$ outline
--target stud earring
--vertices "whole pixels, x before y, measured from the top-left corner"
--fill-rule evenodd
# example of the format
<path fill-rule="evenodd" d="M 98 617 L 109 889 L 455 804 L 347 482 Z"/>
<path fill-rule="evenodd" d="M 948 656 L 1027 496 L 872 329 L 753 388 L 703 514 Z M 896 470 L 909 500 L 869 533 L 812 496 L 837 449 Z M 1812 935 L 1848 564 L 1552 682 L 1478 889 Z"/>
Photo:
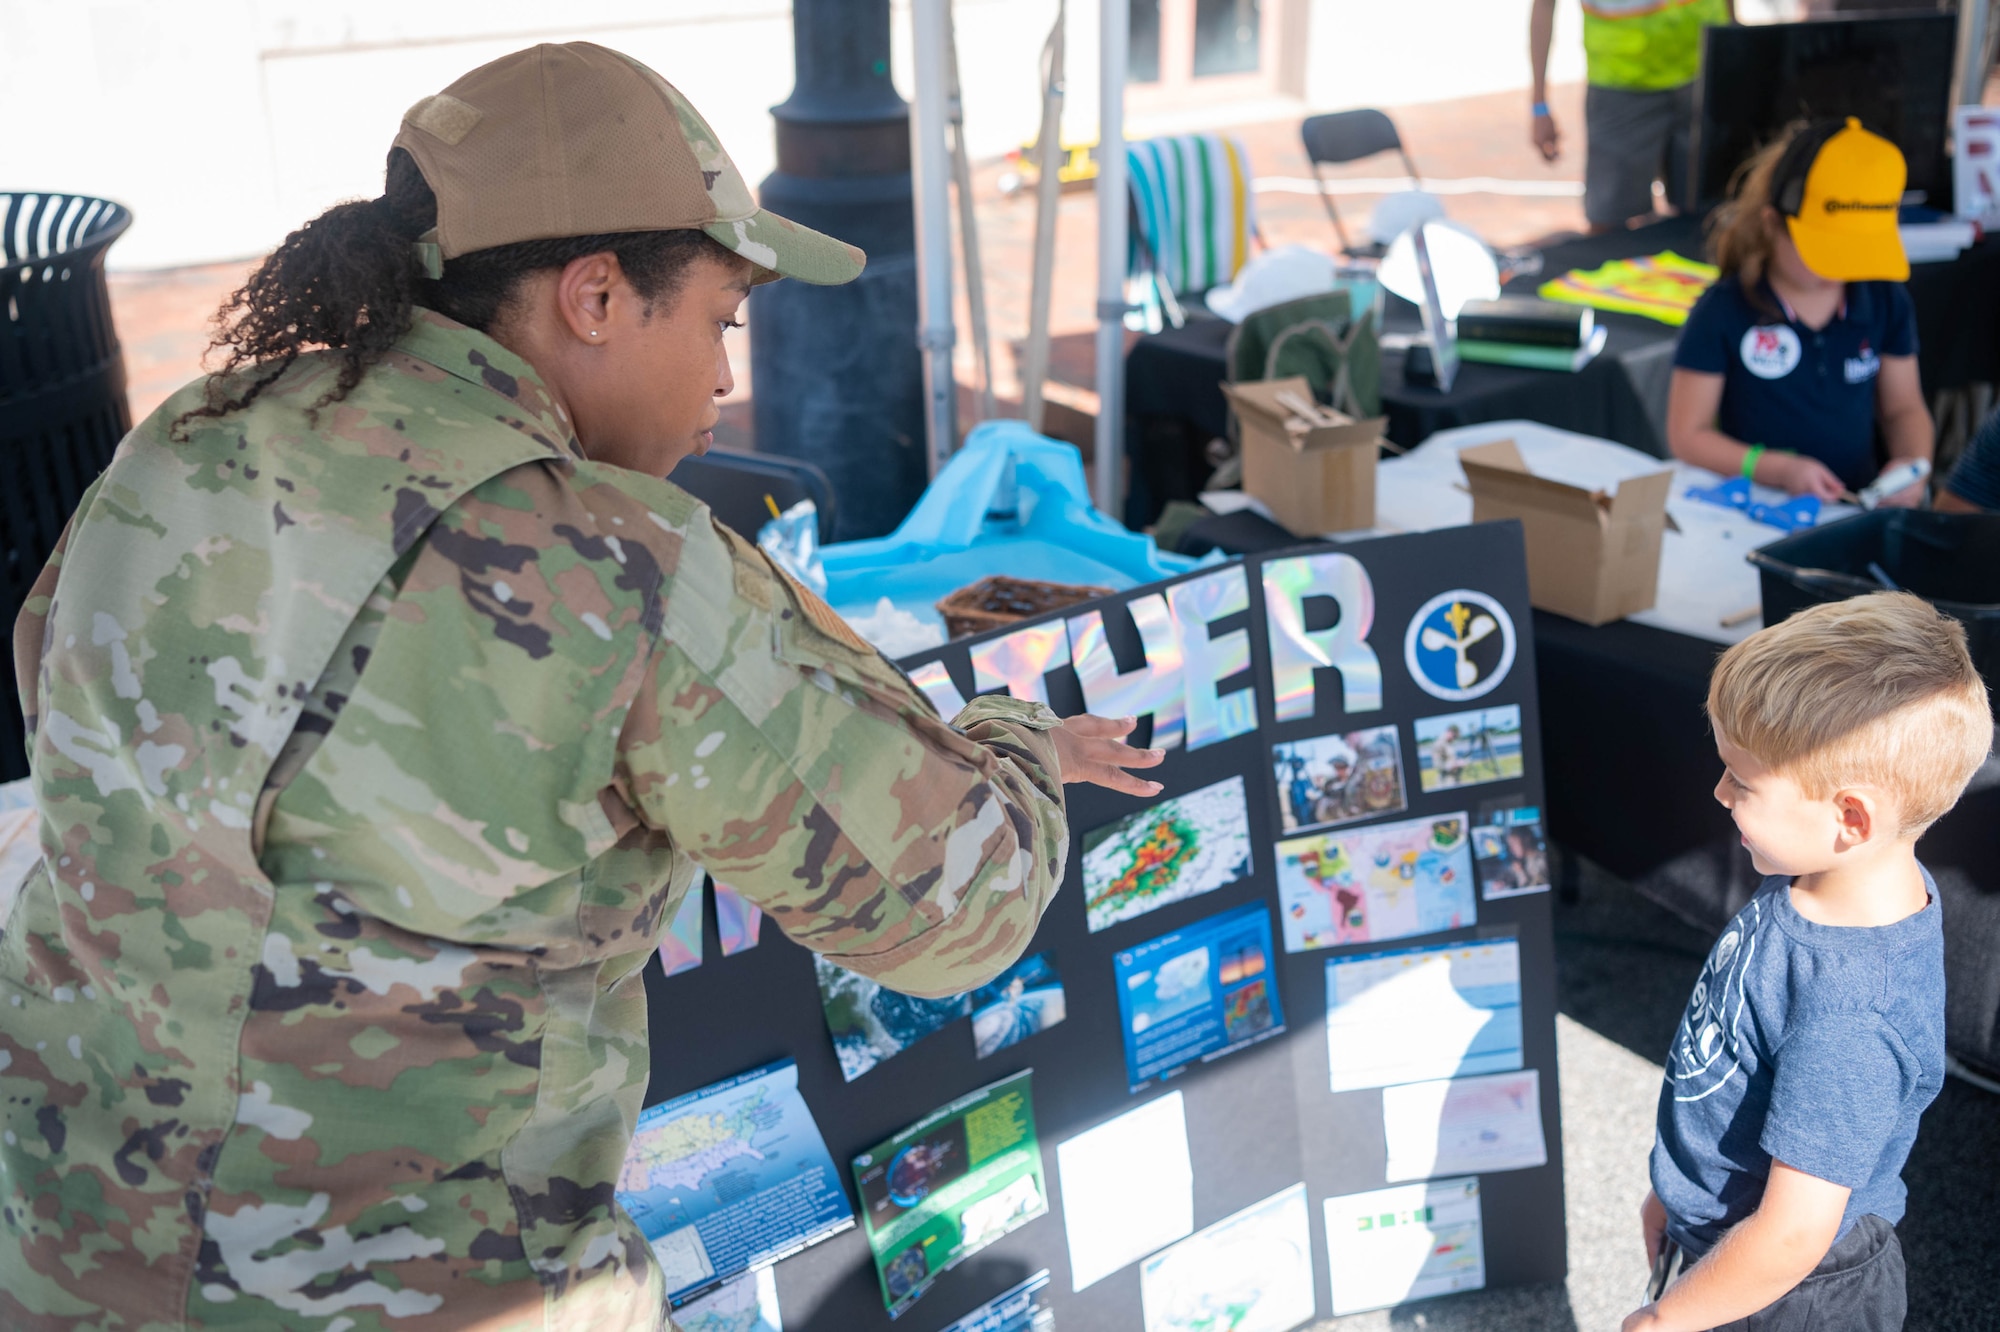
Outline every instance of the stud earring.
<path fill-rule="evenodd" d="M 589 336 L 594 338 L 599 336 L 598 330 L 589 330 Z"/>

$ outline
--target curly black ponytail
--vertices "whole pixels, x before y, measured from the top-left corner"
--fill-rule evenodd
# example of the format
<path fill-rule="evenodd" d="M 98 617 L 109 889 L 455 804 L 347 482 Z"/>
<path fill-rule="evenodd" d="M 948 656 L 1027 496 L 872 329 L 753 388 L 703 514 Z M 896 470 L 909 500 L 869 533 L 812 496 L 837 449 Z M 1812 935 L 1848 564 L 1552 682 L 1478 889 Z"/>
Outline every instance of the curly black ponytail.
<path fill-rule="evenodd" d="M 342 400 L 409 329 L 419 305 L 487 333 L 527 275 L 594 253 L 612 252 L 651 313 L 652 303 L 677 296 L 688 266 L 705 254 L 735 261 L 730 252 L 700 231 L 681 230 L 566 237 L 529 241 L 477 251 L 446 261 L 441 280 L 428 279 L 412 243 L 436 224 L 436 199 L 409 153 L 399 147 L 389 154 L 384 195 L 372 201 L 339 203 L 291 234 L 219 308 L 210 350 L 224 353 L 219 369 L 208 378 L 205 402 L 176 418 L 170 434 L 181 439 L 190 420 L 220 417 L 248 406 L 305 351 L 324 348 L 340 353 L 340 371 L 334 386 L 311 406 L 313 411 Z"/>

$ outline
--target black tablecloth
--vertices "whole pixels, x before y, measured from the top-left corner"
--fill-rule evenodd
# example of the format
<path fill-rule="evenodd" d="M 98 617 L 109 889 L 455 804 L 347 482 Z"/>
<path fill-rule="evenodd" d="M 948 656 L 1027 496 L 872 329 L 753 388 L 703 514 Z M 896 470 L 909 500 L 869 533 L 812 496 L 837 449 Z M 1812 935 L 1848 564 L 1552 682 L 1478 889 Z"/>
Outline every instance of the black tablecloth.
<path fill-rule="evenodd" d="M 1697 925 L 1719 931 L 1760 882 L 1729 817 L 1711 794 L 1721 769 L 1702 710 L 1710 668 L 1721 646 L 1627 621 L 1594 628 L 1538 610 L 1534 625 L 1550 835 Z M 2000 761 L 1990 759 L 1959 805 L 1924 836 L 1918 851 L 1937 883 L 1946 920 L 1947 1036 L 1951 1050 L 1966 1062 L 2000 1073 L 2000 843 Z"/>
<path fill-rule="evenodd" d="M 1464 363 L 1450 393 L 1403 384 L 1403 353 L 1383 354 L 1383 405 L 1390 440 L 1409 448 L 1441 429 L 1495 420 L 1524 419 L 1617 441 L 1664 458 L 1664 416 L 1677 329 L 1637 316 L 1598 312 L 1608 334 L 1605 352 L 1576 374 Z M 1127 357 L 1125 446 L 1132 465 L 1126 521 L 1136 527 L 1151 522 L 1167 499 L 1192 499 L 1211 472 L 1202 452 L 1208 440 L 1227 433 L 1227 411 L 1218 385 L 1224 377 L 1224 345 L 1233 326 L 1221 320 L 1203 320 L 1137 340 Z M 1926 393 L 2000 379 L 2000 241 L 1987 241 L 1948 263 L 1916 265 L 1908 285 L 1918 315 L 1919 362 Z M 1566 271 L 1670 249 L 1693 258 L 1703 253 L 1700 222 L 1676 217 L 1634 230 L 1566 242 L 1545 249 L 1543 272 L 1508 284 L 1511 293 L 1531 294 L 1543 281 Z M 1421 326 L 1414 307 L 1391 296 L 1386 323 L 1390 332 L 1418 332 Z"/>

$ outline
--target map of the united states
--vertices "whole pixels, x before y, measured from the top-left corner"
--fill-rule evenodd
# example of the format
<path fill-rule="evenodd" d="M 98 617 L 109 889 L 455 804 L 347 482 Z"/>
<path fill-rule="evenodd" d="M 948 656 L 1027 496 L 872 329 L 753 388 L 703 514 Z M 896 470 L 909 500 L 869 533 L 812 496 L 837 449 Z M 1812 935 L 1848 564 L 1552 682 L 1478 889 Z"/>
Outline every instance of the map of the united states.
<path fill-rule="evenodd" d="M 752 1144 L 765 1097 L 761 1088 L 724 1112 L 695 1112 L 650 1126 L 634 1140 L 623 1167 L 617 1188 L 620 1192 L 635 1194 L 657 1189 L 698 1188 L 703 1181 L 740 1156 L 761 1162 L 765 1156 Z"/>

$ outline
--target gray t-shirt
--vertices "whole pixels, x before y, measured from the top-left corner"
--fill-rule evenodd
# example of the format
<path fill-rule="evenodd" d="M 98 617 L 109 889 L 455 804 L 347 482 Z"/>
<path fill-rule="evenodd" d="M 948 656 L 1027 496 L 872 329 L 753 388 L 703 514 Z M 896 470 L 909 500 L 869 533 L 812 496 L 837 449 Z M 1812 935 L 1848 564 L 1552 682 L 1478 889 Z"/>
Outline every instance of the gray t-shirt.
<path fill-rule="evenodd" d="M 1935 884 L 1924 870 L 1929 903 L 1923 910 L 1892 925 L 1868 928 L 1826 926 L 1804 919 L 1790 901 L 1789 878 L 1770 877 L 1717 940 L 1691 998 L 1668 1058 L 1651 1161 L 1652 1184 L 1668 1215 L 1668 1234 L 1693 1255 L 1705 1253 L 1727 1229 L 1757 1209 L 1773 1160 L 1852 1190 L 1839 1235 L 1865 1214 L 1900 1220 L 1907 1192 L 1899 1175 L 1917 1134 L 1919 1117 L 1941 1088 L 1944 1066 L 1944 980 L 1941 915 Z"/>

